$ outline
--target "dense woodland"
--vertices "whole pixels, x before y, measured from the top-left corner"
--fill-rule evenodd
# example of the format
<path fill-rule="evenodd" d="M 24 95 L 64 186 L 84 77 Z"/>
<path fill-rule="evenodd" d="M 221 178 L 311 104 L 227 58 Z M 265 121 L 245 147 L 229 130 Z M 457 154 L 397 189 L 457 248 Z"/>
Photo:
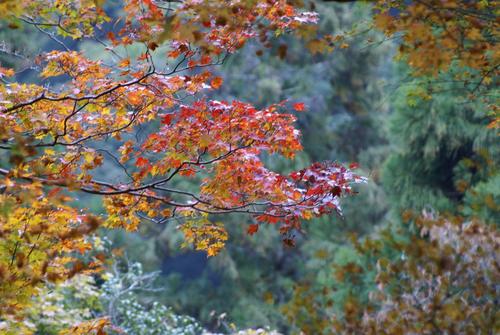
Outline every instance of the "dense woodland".
<path fill-rule="evenodd" d="M 249 334 L 498 334 L 500 330 L 500 207 L 498 77 L 500 63 L 498 1 L 438 0 L 323 1 L 287 0 L 0 0 L 0 334 Z"/>

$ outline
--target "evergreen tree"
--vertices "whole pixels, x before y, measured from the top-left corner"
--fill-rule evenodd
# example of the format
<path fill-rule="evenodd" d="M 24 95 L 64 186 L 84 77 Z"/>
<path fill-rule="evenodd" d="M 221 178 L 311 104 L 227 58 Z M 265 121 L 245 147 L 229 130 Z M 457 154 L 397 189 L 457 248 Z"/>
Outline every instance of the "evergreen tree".
<path fill-rule="evenodd" d="M 391 120 L 391 138 L 394 150 L 385 164 L 383 171 L 383 180 L 386 192 L 397 214 L 409 208 L 419 212 L 426 207 L 444 213 L 474 215 L 488 222 L 499 222 L 500 185 L 497 169 L 500 153 L 496 131 L 486 128 L 489 122 L 487 106 L 479 100 L 469 100 L 468 91 L 461 85 L 457 84 L 448 76 L 444 77 L 432 84 L 421 79 L 416 79 L 407 83 L 395 94 L 394 113 Z"/>

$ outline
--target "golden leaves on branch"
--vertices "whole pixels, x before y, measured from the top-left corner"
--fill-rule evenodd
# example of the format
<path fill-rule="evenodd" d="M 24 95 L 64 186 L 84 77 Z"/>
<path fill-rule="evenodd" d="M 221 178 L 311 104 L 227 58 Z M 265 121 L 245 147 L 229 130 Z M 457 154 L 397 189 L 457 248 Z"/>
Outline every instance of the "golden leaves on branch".
<path fill-rule="evenodd" d="M 39 198 L 31 199 L 25 196 L 31 192 L 30 188 L 37 186 L 29 185 L 16 195 L 0 195 L 0 201 L 3 205 L 10 202 L 11 206 L 4 215 L 0 217 L 0 237 L 2 242 L 0 246 L 0 295 L 2 302 L 0 309 L 0 314 L 22 316 L 23 308 L 30 304 L 32 295 L 36 293 L 35 288 L 45 282 L 58 282 L 72 277 L 78 273 L 99 270 L 101 261 L 97 259 L 84 263 L 74 256 L 84 254 L 92 247 L 87 238 L 101 225 L 100 218 L 90 215 L 83 215 L 74 209 L 57 201 L 53 204 L 49 198 Z M 14 186 L 8 186 L 10 192 Z"/>
<path fill-rule="evenodd" d="M 197 218 L 189 219 L 178 227 L 183 233 L 185 238 L 184 247 L 192 244 L 196 250 L 206 251 L 208 256 L 215 256 L 223 249 L 228 238 L 227 231 L 224 229 L 224 225 L 220 222 L 213 222 L 209 221 L 206 215 Z"/>
<path fill-rule="evenodd" d="M 465 89 L 465 96 L 468 101 L 480 101 L 487 106 L 491 120 L 487 128 L 498 128 L 499 118 L 496 96 L 488 91 L 496 89 L 500 66 L 500 53 L 497 44 L 499 36 L 498 5 L 497 1 L 437 0 L 407 1 L 401 0 L 387 0 L 377 2 L 374 6 L 375 12 L 374 23 L 375 27 L 381 30 L 390 38 L 396 38 L 399 44 L 399 53 L 396 59 L 402 59 L 408 63 L 413 71 L 413 75 L 421 78 L 430 84 L 448 83 L 455 82 Z"/>
<path fill-rule="evenodd" d="M 410 2 L 390 0 L 378 2 L 375 6 L 375 12 L 374 25 L 389 36 L 397 35 L 401 36 L 400 55 L 406 59 L 409 65 L 413 67 L 417 75 L 430 75 L 435 76 L 441 72 L 447 72 L 453 62 L 464 68 L 476 71 L 481 78 L 488 78 L 497 72 L 500 59 L 500 54 L 495 44 L 498 37 L 498 23 L 496 17 L 498 10 L 495 6 L 494 1 L 458 1 L 454 0 L 438 1 L 430 0 Z M 473 80 L 470 73 L 463 71 L 461 80 Z"/>

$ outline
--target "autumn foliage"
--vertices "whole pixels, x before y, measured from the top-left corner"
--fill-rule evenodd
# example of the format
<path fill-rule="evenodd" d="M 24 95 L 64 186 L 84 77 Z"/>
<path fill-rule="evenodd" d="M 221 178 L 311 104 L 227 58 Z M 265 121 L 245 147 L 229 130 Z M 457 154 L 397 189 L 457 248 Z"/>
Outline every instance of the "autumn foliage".
<path fill-rule="evenodd" d="M 223 80 L 209 71 L 211 67 L 222 63 L 250 40 L 256 40 L 265 49 L 270 39 L 283 34 L 294 34 L 303 40 L 313 53 L 331 50 L 344 37 L 316 36 L 315 27 L 319 16 L 300 2 L 279 0 L 255 1 L 195 1 L 169 2 L 146 0 L 126 0 L 118 13 L 107 14 L 105 1 L 87 0 L 70 1 L 8 0 L 0 2 L 0 18 L 9 22 L 9 27 L 31 26 L 50 37 L 57 47 L 30 59 L 31 64 L 40 70 L 36 79 L 23 82 L 15 69 L 0 67 L 0 149 L 6 160 L 0 172 L 0 318 L 18 321 L 38 286 L 71 278 L 77 274 L 99 271 L 104 260 L 102 255 L 90 255 L 85 262 L 80 259 L 92 248 L 88 237 L 102 227 L 135 230 L 143 219 L 160 222 L 179 217 L 186 219 L 179 227 L 188 243 L 212 256 L 220 251 L 229 237 L 216 215 L 235 213 L 249 214 L 254 222 L 243 229 L 250 235 L 257 234 L 261 224 L 276 224 L 285 245 L 291 245 L 303 222 L 322 215 L 341 214 L 341 198 L 353 194 L 353 184 L 366 182 L 364 178 L 336 162 L 319 162 L 284 176 L 265 167 L 262 154 L 275 154 L 291 159 L 302 149 L 293 113 L 308 109 L 303 103 L 282 101 L 265 108 L 257 108 L 244 102 L 211 100 L 209 93 L 223 86 Z M 375 7 L 375 25 L 389 36 L 404 33 L 400 52 L 419 75 L 436 75 L 454 62 L 469 69 L 455 78 L 473 86 L 471 94 L 492 83 L 498 68 L 498 51 L 495 47 L 497 21 L 484 14 L 476 17 L 470 13 L 490 8 L 473 1 L 432 1 L 411 5 L 406 1 L 383 1 Z M 67 43 L 73 41 L 91 40 L 103 45 L 111 61 L 92 59 Z M 102 197 L 107 215 L 98 216 L 74 204 L 83 193 Z M 409 273 L 408 286 L 424 290 L 430 279 L 412 268 L 401 268 Z M 102 319 L 72 329 L 69 333 L 101 333 L 109 321 Z M 387 328 L 388 317 L 371 314 L 359 326 L 368 329 Z M 406 300 L 388 301 L 385 295 L 381 303 L 388 312 L 409 308 L 407 300 L 427 298 L 405 296 Z M 467 244 L 453 244 L 452 248 L 440 242 L 446 237 L 431 229 L 435 248 L 445 248 L 450 255 Z M 122 175 L 108 180 L 100 177 L 108 164 L 120 167 Z M 188 179 L 198 184 L 196 191 L 172 187 L 173 181 Z M 478 226 L 471 237 L 482 243 L 485 229 Z M 134 136 L 138 127 L 148 127 L 152 131 L 143 137 Z M 416 310 L 406 322 L 425 322 Z M 119 147 L 118 153 L 107 150 L 105 144 L 110 142 Z M 444 306 L 454 315 L 469 313 Z M 488 278 L 480 278 L 486 283 L 477 290 L 490 289 Z M 458 237 L 469 228 L 452 228 Z M 136 57 L 127 52 L 130 48 L 141 49 Z M 469 272 L 464 262 L 452 265 Z M 475 293 L 470 292 L 471 303 L 477 304 Z M 447 271 L 442 280 L 453 281 Z M 280 55 L 286 54 L 286 47 L 281 47 Z M 440 295 L 441 300 L 455 298 Z"/>
<path fill-rule="evenodd" d="M 399 53 L 398 57 L 408 63 L 414 70 L 414 76 L 423 76 L 433 83 L 435 93 L 440 90 L 440 84 L 444 83 L 444 75 L 449 74 L 452 80 L 467 88 L 469 100 L 479 99 L 489 104 L 492 120 L 490 124 L 491 128 L 498 127 L 499 113 L 496 100 L 488 94 L 488 87 L 493 87 L 498 77 L 500 62 L 500 56 L 497 45 L 498 35 L 498 1 L 468 1 L 464 0 L 450 1 L 431 0 L 410 2 L 401 0 L 378 1 L 375 8 L 374 26 L 381 30 L 390 38 L 398 38 L 399 43 Z"/>
<path fill-rule="evenodd" d="M 317 292 L 305 286 L 298 286 L 290 303 L 284 308 L 284 312 L 307 333 L 331 334 L 433 334 L 442 332 L 461 334 L 489 334 L 498 329 L 498 310 L 494 298 L 497 293 L 499 235 L 496 227 L 489 226 L 476 221 L 465 222 L 460 218 L 439 218 L 429 212 L 412 218 L 418 233 L 405 240 L 404 235 L 395 235 L 386 230 L 379 237 L 353 242 L 360 261 L 343 264 L 333 264 L 332 273 L 338 284 L 323 288 L 322 292 Z M 331 304 L 340 303 L 331 301 L 331 295 L 345 284 L 362 289 L 365 284 L 370 284 L 367 301 L 360 301 L 358 292 L 350 292 L 340 308 L 343 313 L 332 313 Z M 373 285 L 362 281 L 366 276 L 373 277 Z M 301 318 L 306 311 L 310 314 L 305 320 Z M 317 297 L 329 297 L 323 301 Z"/>
<path fill-rule="evenodd" d="M 178 216 L 190 218 L 181 228 L 188 242 L 214 256 L 223 246 L 228 235 L 221 224 L 212 222 L 208 215 L 246 213 L 255 217 L 256 223 L 250 227 L 249 234 L 257 231 L 256 225 L 266 223 L 278 224 L 285 243 L 292 244 L 294 230 L 300 229 L 301 221 L 320 215 L 341 211 L 339 198 L 352 192 L 351 185 L 365 181 L 337 163 L 323 162 L 287 176 L 268 170 L 258 156 L 264 152 L 291 158 L 301 149 L 299 132 L 294 126 L 295 117 L 286 111 L 292 108 L 302 112 L 304 105 L 282 102 L 261 110 L 242 102 L 213 101 L 203 97 L 206 92 L 218 88 L 223 80 L 211 74 L 206 68 L 221 63 L 249 39 L 257 37 L 264 41 L 272 35 L 300 29 L 316 22 L 317 14 L 299 9 L 282 1 L 253 1 L 232 3 L 187 1 L 168 9 L 148 0 L 124 2 L 122 17 L 108 17 L 100 1 L 64 1 L 55 6 L 37 0 L 2 3 L 4 16 L 18 24 L 31 25 L 50 35 L 60 48 L 39 55 L 33 61 L 40 69 L 39 80 L 32 82 L 17 82 L 14 69 L 1 68 L 2 83 L 0 87 L 0 147 L 11 163 L 0 171 L 2 214 L 1 220 L 0 289 L 2 315 L 19 317 L 38 285 L 67 279 L 78 273 L 98 270 L 102 261 L 98 256 L 85 263 L 74 256 L 86 253 L 91 246 L 86 238 L 100 226 L 136 230 L 142 216 L 159 221 Z M 121 26 L 118 32 L 106 32 L 106 48 L 115 61 L 111 64 L 89 58 L 82 52 L 71 50 L 58 36 L 79 39 L 97 39 L 103 34 L 104 24 L 115 22 Z M 102 196 L 107 212 L 106 216 L 98 217 L 70 205 L 82 192 Z M 102 180 L 98 177 L 107 162 L 119 165 L 124 173 L 117 182 Z M 179 178 L 196 178 L 200 180 L 198 193 L 170 187 L 171 181 Z M 143 139 L 132 137 L 135 128 L 147 124 L 157 129 Z M 104 149 L 99 143 L 111 140 L 120 145 L 118 156 Z M 143 49 L 138 57 L 130 58 L 120 51 L 132 45 Z M 53 80 L 61 84 L 47 86 Z"/>

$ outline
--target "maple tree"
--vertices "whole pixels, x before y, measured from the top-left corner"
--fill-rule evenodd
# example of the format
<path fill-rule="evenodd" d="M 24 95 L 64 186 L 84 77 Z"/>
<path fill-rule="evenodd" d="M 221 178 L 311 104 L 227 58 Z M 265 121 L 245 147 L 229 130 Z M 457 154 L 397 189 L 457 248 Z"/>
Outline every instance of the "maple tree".
<path fill-rule="evenodd" d="M 263 152 L 275 153 L 291 159 L 300 148 L 300 132 L 292 126 L 296 118 L 285 110 L 292 108 L 299 112 L 305 109 L 304 104 L 281 102 L 260 110 L 242 102 L 212 101 L 199 95 L 221 86 L 222 80 L 205 69 L 221 63 L 250 39 L 257 36 L 264 43 L 268 38 L 315 24 L 317 15 L 281 1 L 245 1 L 230 3 L 215 1 L 187 1 L 177 4 L 139 0 L 126 1 L 121 9 L 124 13 L 116 17 L 107 16 L 102 1 L 58 1 L 48 5 L 45 0 L 3 1 L 1 15 L 15 28 L 22 24 L 32 26 L 56 43 L 58 48 L 41 54 L 32 60 L 41 70 L 38 81 L 24 82 L 17 80 L 15 68 L 0 68 L 0 147 L 10 163 L 0 169 L 1 204 L 0 289 L 2 317 L 22 320 L 22 313 L 38 285 L 65 280 L 79 273 L 97 271 L 102 268 L 103 256 L 99 254 L 84 262 L 78 257 L 93 248 L 87 237 L 101 227 L 136 230 L 142 216 L 160 222 L 175 216 L 186 217 L 186 223 L 180 227 L 197 249 L 206 250 L 209 256 L 214 255 L 222 248 L 227 237 L 223 226 L 208 219 L 209 214 L 246 213 L 254 216 L 256 221 L 248 230 L 252 235 L 262 223 L 279 224 L 284 243 L 293 245 L 293 232 L 300 229 L 301 221 L 332 212 L 341 213 L 339 198 L 352 192 L 352 184 L 365 181 L 347 168 L 332 162 L 317 163 L 287 176 L 268 170 L 258 156 Z M 93 40 L 105 45 L 113 63 L 90 59 L 82 52 L 71 49 L 65 44 L 66 39 Z M 80 192 L 102 196 L 107 213 L 104 218 L 73 206 Z M 172 188 L 170 183 L 177 178 L 199 178 L 199 193 Z M 98 178 L 109 161 L 123 169 L 123 176 L 116 183 Z M 141 141 L 133 131 L 146 123 L 157 129 Z M 107 323 L 104 319 L 81 327 L 80 332 L 101 331 Z M 108 151 L 99 145 L 110 140 L 120 144 L 119 154 Z M 130 57 L 123 51 L 130 47 L 142 47 L 139 57 Z M 107 22 L 120 26 L 117 31 L 103 31 Z M 161 49 L 163 65 L 154 58 Z"/>

